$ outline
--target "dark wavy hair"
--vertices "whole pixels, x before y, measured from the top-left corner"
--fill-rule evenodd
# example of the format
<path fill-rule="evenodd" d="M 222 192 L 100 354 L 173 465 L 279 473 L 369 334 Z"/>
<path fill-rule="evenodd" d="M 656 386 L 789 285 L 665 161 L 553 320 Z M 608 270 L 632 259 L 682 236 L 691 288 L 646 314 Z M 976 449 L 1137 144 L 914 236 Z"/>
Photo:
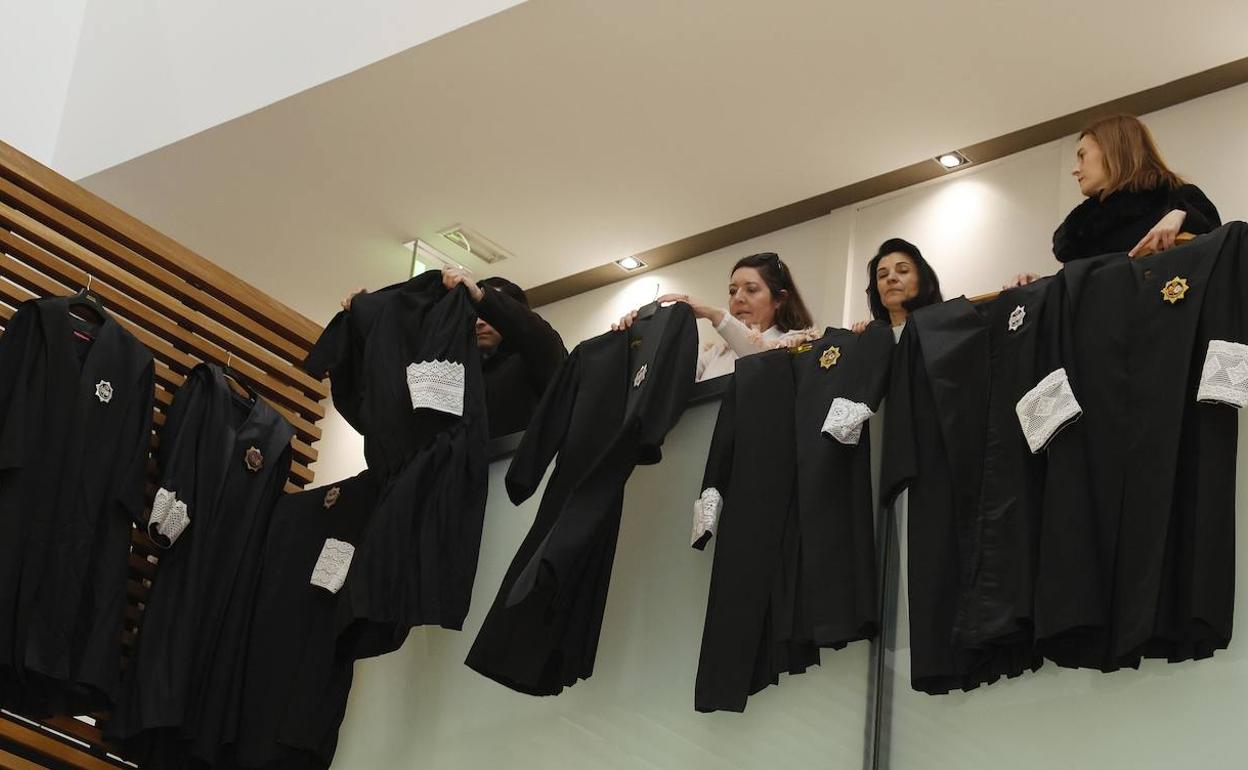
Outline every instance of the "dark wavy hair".
<path fill-rule="evenodd" d="M 882 243 L 874 257 L 870 261 L 868 267 L 868 283 L 866 291 L 872 319 L 890 321 L 890 316 L 879 295 L 876 274 L 877 267 L 883 257 L 893 253 L 902 253 L 910 258 L 918 271 L 918 292 L 916 296 L 904 302 L 902 307 L 911 312 L 921 307 L 943 301 L 938 277 L 929 263 L 925 260 L 917 246 L 901 238 L 890 238 Z"/>
<path fill-rule="evenodd" d="M 731 272 L 744 267 L 755 268 L 775 299 L 780 301 L 775 313 L 774 323 L 783 331 L 808 328 L 814 325 L 813 320 L 795 284 L 790 271 L 776 253 L 766 252 L 747 256 L 737 261 Z"/>

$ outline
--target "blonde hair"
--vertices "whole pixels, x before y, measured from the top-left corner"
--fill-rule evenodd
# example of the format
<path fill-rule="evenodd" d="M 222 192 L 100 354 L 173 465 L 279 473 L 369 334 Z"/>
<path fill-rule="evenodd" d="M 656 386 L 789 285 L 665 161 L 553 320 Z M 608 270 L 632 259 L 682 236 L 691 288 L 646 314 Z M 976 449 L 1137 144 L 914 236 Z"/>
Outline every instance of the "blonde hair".
<path fill-rule="evenodd" d="M 1082 131 L 1079 138 L 1090 135 L 1101 149 L 1107 173 L 1107 183 L 1098 195 L 1101 200 L 1120 190 L 1136 192 L 1166 187 L 1175 188 L 1185 184 L 1184 180 L 1166 166 L 1148 128 L 1136 117 L 1129 115 L 1116 115 L 1096 121 Z"/>

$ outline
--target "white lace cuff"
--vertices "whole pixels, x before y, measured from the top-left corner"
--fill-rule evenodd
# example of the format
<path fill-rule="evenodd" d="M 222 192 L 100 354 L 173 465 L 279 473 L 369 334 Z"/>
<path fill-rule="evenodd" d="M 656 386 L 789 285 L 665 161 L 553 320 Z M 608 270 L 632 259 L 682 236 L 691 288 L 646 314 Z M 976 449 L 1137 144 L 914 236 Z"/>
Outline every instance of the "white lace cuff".
<path fill-rule="evenodd" d="M 449 361 L 434 360 L 410 364 L 406 369 L 406 376 L 413 409 L 427 408 L 462 417 L 463 413 L 465 370 L 462 363 Z"/>
<path fill-rule="evenodd" d="M 1031 452 L 1036 453 L 1044 449 L 1058 432 L 1081 415 L 1082 410 L 1071 388 L 1064 368 L 1058 368 L 1046 376 L 1020 399 L 1016 406 L 1016 412 L 1023 432 Z"/>
<path fill-rule="evenodd" d="M 833 400 L 821 429 L 824 435 L 846 445 L 857 445 L 860 439 L 863 425 L 874 413 L 868 406 L 860 402 L 855 402 L 838 396 Z"/>
<path fill-rule="evenodd" d="M 723 507 L 723 500 L 719 491 L 713 487 L 703 490 L 699 498 L 694 501 L 693 508 L 693 524 L 691 542 L 692 547 L 701 550 L 713 536 L 716 528 L 718 519 Z"/>
<path fill-rule="evenodd" d="M 1240 408 L 1248 405 L 1248 345 L 1220 340 L 1210 340 L 1196 399 L 1203 403 L 1218 403 Z"/>
<path fill-rule="evenodd" d="M 327 538 L 319 555 L 310 579 L 311 584 L 325 589 L 332 593 L 336 594 L 344 584 L 348 573 L 355 549 L 352 544 L 332 538 Z"/>
<path fill-rule="evenodd" d="M 190 523 L 189 511 L 186 503 L 177 499 L 174 492 L 160 487 L 154 499 L 147 527 L 148 534 L 154 543 L 163 548 L 170 548 Z"/>

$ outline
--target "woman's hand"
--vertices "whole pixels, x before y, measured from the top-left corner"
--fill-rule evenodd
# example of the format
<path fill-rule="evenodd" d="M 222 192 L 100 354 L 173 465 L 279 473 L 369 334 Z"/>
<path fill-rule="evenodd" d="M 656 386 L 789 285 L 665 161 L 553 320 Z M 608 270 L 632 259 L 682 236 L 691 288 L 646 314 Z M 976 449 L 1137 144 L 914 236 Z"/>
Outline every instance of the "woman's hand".
<path fill-rule="evenodd" d="M 1002 290 L 1005 290 L 1029 284 L 1037 280 L 1041 276 L 1033 273 L 1019 273 L 1012 277 L 1009 281 L 1002 285 Z"/>
<path fill-rule="evenodd" d="M 696 318 L 704 318 L 710 320 L 712 324 L 718 326 L 724 315 L 724 310 L 707 305 L 692 299 L 686 294 L 670 293 L 658 297 L 656 301 L 661 305 L 677 302 L 683 302 L 689 305 L 693 311 Z"/>
<path fill-rule="evenodd" d="M 480 302 L 484 295 L 483 291 L 473 279 L 471 274 L 466 268 L 443 268 L 442 273 L 442 281 L 448 291 L 459 285 L 465 286 L 473 302 Z"/>
<path fill-rule="evenodd" d="M 344 311 L 350 311 L 352 301 L 354 297 L 366 292 L 367 290 L 361 287 L 349 293 L 340 303 Z"/>
<path fill-rule="evenodd" d="M 1130 258 L 1140 257 L 1168 249 L 1174 246 L 1177 236 L 1180 232 L 1186 217 L 1186 211 L 1175 209 L 1166 214 L 1128 253 Z"/>
<path fill-rule="evenodd" d="M 611 329 L 613 331 L 621 331 L 630 328 L 633 323 L 636 319 L 639 311 L 635 310 L 623 315 L 618 322 L 612 324 Z"/>
<path fill-rule="evenodd" d="M 862 334 L 872 321 L 868 320 L 863 321 L 856 322 L 849 328 L 854 334 Z"/>

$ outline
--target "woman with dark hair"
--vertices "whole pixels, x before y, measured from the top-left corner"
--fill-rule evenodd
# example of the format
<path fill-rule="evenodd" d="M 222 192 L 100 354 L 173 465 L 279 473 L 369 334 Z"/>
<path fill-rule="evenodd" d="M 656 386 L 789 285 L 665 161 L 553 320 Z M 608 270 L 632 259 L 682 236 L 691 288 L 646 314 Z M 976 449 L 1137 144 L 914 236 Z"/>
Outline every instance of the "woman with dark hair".
<path fill-rule="evenodd" d="M 1080 133 L 1073 175 L 1086 199 L 1069 213 L 1053 235 L 1053 254 L 1060 262 L 1118 252 L 1127 252 L 1129 257 L 1143 256 L 1173 247 L 1179 233 L 1204 234 L 1222 225 L 1216 207 L 1198 187 L 1183 180 L 1165 164 L 1148 128 L 1135 116 L 1119 115 L 1095 121 Z M 1020 274 L 1006 287 L 1030 282 L 1036 275 Z"/>
<path fill-rule="evenodd" d="M 868 266 L 868 285 L 866 291 L 873 321 L 887 321 L 898 335 L 909 314 L 920 307 L 943 301 L 938 276 L 915 245 L 901 238 L 890 238 L 881 244 Z M 861 321 L 853 325 L 852 330 L 860 334 L 871 321 Z"/>
<path fill-rule="evenodd" d="M 737 358 L 770 349 L 791 346 L 819 338 L 823 331 L 816 328 L 787 266 L 776 253 L 766 252 L 741 258 L 733 267 L 728 290 L 729 306 L 724 309 L 702 303 L 684 294 L 668 294 L 658 298 L 659 304 L 678 301 L 689 304 L 697 317 L 709 320 L 723 340 L 705 344 L 700 352 L 697 367 L 697 380 L 701 381 L 732 373 Z M 633 311 L 612 326 L 616 330 L 629 328 L 638 312 Z"/>

